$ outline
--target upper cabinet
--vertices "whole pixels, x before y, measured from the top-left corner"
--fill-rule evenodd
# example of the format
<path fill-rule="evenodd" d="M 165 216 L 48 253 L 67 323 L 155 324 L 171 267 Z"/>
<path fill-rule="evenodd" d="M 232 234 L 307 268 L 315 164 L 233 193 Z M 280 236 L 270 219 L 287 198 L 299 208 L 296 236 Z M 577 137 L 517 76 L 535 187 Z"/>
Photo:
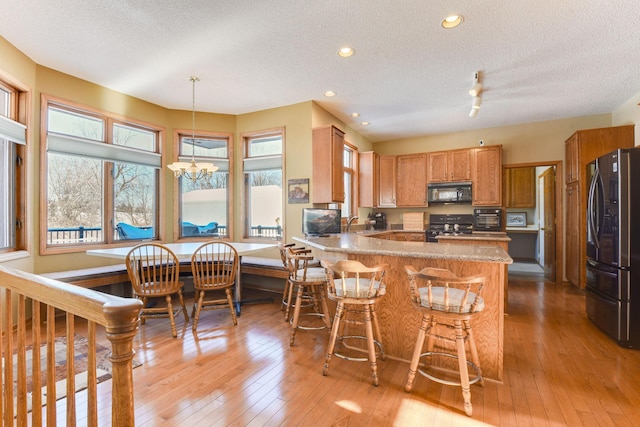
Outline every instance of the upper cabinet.
<path fill-rule="evenodd" d="M 313 159 L 312 184 L 311 193 L 312 203 L 327 203 L 344 202 L 344 172 L 343 168 L 344 136 L 344 132 L 334 126 L 327 126 L 312 129 L 312 155 Z"/>
<path fill-rule="evenodd" d="M 425 207 L 427 204 L 426 196 L 427 178 L 427 153 L 418 153 L 407 155 L 398 155 L 396 161 L 397 172 L 396 189 L 396 206 L 401 207 Z"/>
<path fill-rule="evenodd" d="M 487 146 L 473 149 L 471 165 L 472 165 L 471 177 L 472 183 L 473 206 L 502 206 L 502 145 L 496 145 L 494 146 Z"/>
<path fill-rule="evenodd" d="M 389 155 L 377 154 L 372 151 L 361 153 L 359 157 L 359 207 L 393 208 L 398 207 L 427 207 L 427 182 L 451 182 L 472 181 L 473 205 L 482 206 L 502 206 L 502 145 L 427 153 L 418 153 L 403 155 Z"/>
<path fill-rule="evenodd" d="M 629 148 L 634 146 L 634 125 L 584 130 L 575 132 L 565 143 L 566 179 L 567 184 L 577 181 L 581 181 L 585 177 L 587 164 L 600 156 L 610 152 L 618 148 Z"/>
<path fill-rule="evenodd" d="M 377 160 L 378 154 L 372 151 L 359 153 L 358 182 L 359 188 L 358 195 L 359 200 L 358 207 L 377 207 L 379 190 L 378 189 L 378 167 Z"/>
<path fill-rule="evenodd" d="M 359 207 L 421 207 L 426 206 L 427 153 L 422 153 L 398 156 L 378 154 L 371 151 L 360 153 L 359 158 Z"/>
<path fill-rule="evenodd" d="M 505 168 L 503 176 L 504 194 L 504 205 L 508 208 L 534 208 L 536 205 L 536 176 L 535 167 L 531 166 L 529 167 L 523 167 Z"/>
<path fill-rule="evenodd" d="M 396 175 L 397 159 L 395 155 L 382 155 L 382 154 L 377 157 L 377 174 L 378 197 L 378 207 L 396 207 Z"/>
<path fill-rule="evenodd" d="M 428 182 L 444 182 L 467 181 L 471 180 L 471 163 L 472 149 L 455 150 L 435 152 L 428 153 Z"/>

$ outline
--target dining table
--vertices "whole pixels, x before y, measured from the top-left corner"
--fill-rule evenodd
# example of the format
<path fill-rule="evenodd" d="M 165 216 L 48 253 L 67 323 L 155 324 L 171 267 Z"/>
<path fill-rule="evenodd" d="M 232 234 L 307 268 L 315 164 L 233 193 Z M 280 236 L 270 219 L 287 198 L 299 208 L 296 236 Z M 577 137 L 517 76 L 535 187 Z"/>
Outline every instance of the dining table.
<path fill-rule="evenodd" d="M 242 256 L 277 246 L 274 244 L 256 243 L 248 242 L 236 242 L 224 241 L 231 246 L 237 251 L 239 257 L 238 262 L 234 293 L 235 300 L 234 301 L 237 316 L 241 316 L 241 307 L 243 304 L 273 300 L 272 298 L 265 298 L 246 300 L 242 300 L 241 269 L 241 264 Z M 192 254 L 205 242 L 183 242 L 179 243 L 168 243 L 163 245 L 167 247 L 183 262 L 190 262 Z M 135 246 L 121 246 L 123 247 L 96 249 L 91 249 L 86 251 L 87 255 L 125 260 L 129 251 Z"/>

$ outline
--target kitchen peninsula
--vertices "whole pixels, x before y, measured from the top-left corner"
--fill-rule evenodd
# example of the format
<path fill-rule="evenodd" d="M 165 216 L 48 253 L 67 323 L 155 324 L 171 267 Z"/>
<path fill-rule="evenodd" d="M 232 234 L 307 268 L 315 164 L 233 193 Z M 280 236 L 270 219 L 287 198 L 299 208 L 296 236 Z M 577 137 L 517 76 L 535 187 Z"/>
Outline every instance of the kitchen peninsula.
<path fill-rule="evenodd" d="M 431 243 L 407 241 L 398 241 L 376 238 L 376 232 L 359 234 L 353 233 L 327 237 L 294 237 L 293 239 L 312 249 L 315 258 L 333 261 L 341 259 L 357 260 L 368 266 L 385 263 L 391 265 L 385 277 L 387 291 L 375 309 L 378 314 L 385 353 L 391 357 L 409 361 L 411 357 L 420 324 L 421 314 L 414 309 L 410 301 L 408 279 L 403 266 L 412 265 L 417 269 L 428 267 L 447 268 L 459 276 L 482 275 L 487 277 L 482 296 L 485 301 L 485 308 L 474 321 L 473 326 L 484 378 L 502 382 L 503 369 L 504 293 L 506 277 L 506 265 L 513 262 L 505 250 L 498 246 Z"/>

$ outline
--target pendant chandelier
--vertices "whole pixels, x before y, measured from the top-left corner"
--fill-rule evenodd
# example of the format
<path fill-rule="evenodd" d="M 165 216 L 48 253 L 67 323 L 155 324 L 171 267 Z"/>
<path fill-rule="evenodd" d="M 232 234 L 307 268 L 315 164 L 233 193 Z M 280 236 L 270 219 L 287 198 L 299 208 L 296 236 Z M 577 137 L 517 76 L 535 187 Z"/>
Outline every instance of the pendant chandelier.
<path fill-rule="evenodd" d="M 167 166 L 174 174 L 175 178 L 185 177 L 195 183 L 198 179 L 210 178 L 214 172 L 218 170 L 218 167 L 211 163 L 196 163 L 195 158 L 195 83 L 200 79 L 192 75 L 189 79 L 192 83 L 192 157 L 191 162 L 184 162 L 178 161 Z"/>

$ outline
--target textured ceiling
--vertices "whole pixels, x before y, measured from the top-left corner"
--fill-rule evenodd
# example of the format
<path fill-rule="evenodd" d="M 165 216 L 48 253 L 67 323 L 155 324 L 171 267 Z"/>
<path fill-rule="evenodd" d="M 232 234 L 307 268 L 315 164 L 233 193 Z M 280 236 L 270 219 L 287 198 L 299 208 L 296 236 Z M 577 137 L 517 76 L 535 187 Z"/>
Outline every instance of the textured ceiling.
<path fill-rule="evenodd" d="M 373 142 L 408 137 L 604 113 L 608 113 L 640 91 L 640 2 L 636 0 L 541 0 L 535 1 L 445 0 L 305 0 L 117 0 L 0 0 L 0 35 L 39 64 L 169 108 L 191 110 L 191 74 L 201 78 L 195 90 L 198 111 L 240 114 L 313 100 Z M 484 87 L 480 111 L 474 119 L 468 116 L 472 101 L 468 91 L 478 70 Z M 462 25 L 450 31 L 440 27 L 440 21 L 452 12 L 465 16 Z M 355 48 L 357 53 L 349 59 L 340 58 L 336 51 L 347 44 Z M 327 89 L 338 93 L 333 99 L 322 96 Z M 362 114 L 358 120 L 350 118 L 352 111 Z M 358 123 L 363 120 L 372 123 L 366 128 Z"/>

